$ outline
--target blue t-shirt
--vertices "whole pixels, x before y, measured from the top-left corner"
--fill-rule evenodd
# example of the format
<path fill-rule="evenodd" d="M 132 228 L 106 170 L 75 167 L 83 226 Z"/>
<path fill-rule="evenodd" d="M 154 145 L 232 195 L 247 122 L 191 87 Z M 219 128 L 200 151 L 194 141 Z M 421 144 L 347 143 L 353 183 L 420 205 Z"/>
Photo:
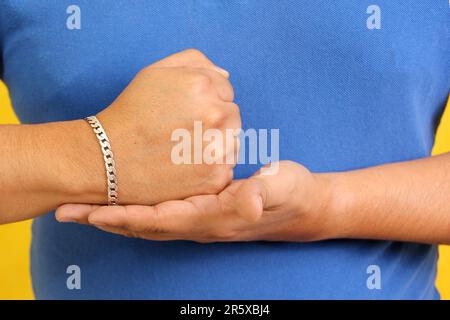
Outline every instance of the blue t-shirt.
<path fill-rule="evenodd" d="M 2 0 L 0 4 L 0 44 L 2 77 L 9 88 L 15 111 L 24 124 L 81 118 L 95 113 L 108 106 L 140 69 L 172 53 L 193 47 L 201 50 L 217 64 L 230 71 L 245 128 L 280 128 L 280 159 L 297 161 L 315 172 L 342 171 L 429 156 L 434 142 L 435 132 L 449 92 L 449 0 L 395 1 L 390 0 L 304 1 L 237 0 L 231 1 L 168 0 L 164 1 L 48 1 Z M 264 242 L 201 244 L 186 241 L 158 242 L 127 238 L 103 232 L 88 226 L 57 223 L 52 212 L 34 221 L 31 254 L 31 271 L 36 298 L 190 298 L 234 299 L 249 298 L 439 298 L 434 283 L 436 272 L 437 250 L 435 246 L 388 241 L 334 240 L 311 243 Z M 81 267 L 81 290 L 69 290 L 66 285 L 67 269 L 71 264 Z M 239 165 L 236 169 L 236 178 L 248 177 L 257 169 L 258 165 Z M 380 285 L 371 286 L 372 277 L 376 271 Z"/>

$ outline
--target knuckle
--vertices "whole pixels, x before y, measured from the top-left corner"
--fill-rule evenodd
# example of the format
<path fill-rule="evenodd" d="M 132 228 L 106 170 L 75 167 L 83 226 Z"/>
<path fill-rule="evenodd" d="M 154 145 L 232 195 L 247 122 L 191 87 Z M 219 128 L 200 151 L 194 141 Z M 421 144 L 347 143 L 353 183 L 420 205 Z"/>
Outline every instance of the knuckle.
<path fill-rule="evenodd" d="M 148 66 L 147 66 L 138 71 L 137 75 L 138 77 L 147 76 L 155 70 L 155 68 L 150 65 Z"/>
<path fill-rule="evenodd" d="M 205 55 L 199 50 L 195 48 L 190 48 L 182 52 L 187 56 L 185 57 L 196 59 L 207 59 Z"/>
<path fill-rule="evenodd" d="M 230 119 L 232 119 L 232 122 L 230 123 L 231 127 L 230 129 L 241 129 L 242 127 L 242 120 L 241 118 L 239 106 L 236 104 L 232 103 L 230 107 L 226 109 L 229 114 Z M 236 131 L 236 134 L 240 132 L 238 131 Z"/>
<path fill-rule="evenodd" d="M 135 76 L 133 80 L 133 81 L 137 81 L 139 83 L 144 84 L 142 83 L 147 83 L 150 81 L 154 81 L 161 78 L 161 74 L 159 70 L 154 68 L 150 66 L 147 66 L 138 71 Z"/>
<path fill-rule="evenodd" d="M 227 87 L 231 96 L 231 101 L 233 101 L 235 96 L 235 91 L 233 86 L 229 80 L 227 80 L 226 83 L 227 83 Z"/>
<path fill-rule="evenodd" d="M 229 81 L 226 82 L 228 82 L 224 87 L 222 90 L 223 90 L 225 99 L 226 101 L 232 103 L 230 104 L 234 104 L 231 102 L 234 100 L 235 96 L 234 88 L 233 87 Z"/>
<path fill-rule="evenodd" d="M 298 163 L 294 162 L 296 161 L 289 160 L 285 160 L 284 162 L 283 160 L 283 164 L 290 167 L 294 167 L 296 168 L 298 167 Z"/>
<path fill-rule="evenodd" d="M 240 110 L 239 106 L 235 103 L 230 103 L 230 108 L 229 108 L 231 112 L 231 114 L 232 114 L 238 118 L 240 123 L 241 120 L 240 115 Z"/>
<path fill-rule="evenodd" d="M 239 113 L 240 111 L 239 112 L 239 107 L 236 103 L 232 102 L 230 102 L 229 105 L 229 109 L 234 113 Z"/>
<path fill-rule="evenodd" d="M 145 80 L 148 76 L 150 71 L 147 70 L 147 67 L 138 71 L 135 76 L 133 80 L 133 82 L 145 81 Z"/>
<path fill-rule="evenodd" d="M 223 190 L 230 182 L 232 179 L 232 174 L 230 174 L 231 169 L 227 166 L 223 165 L 208 165 L 213 168 L 212 171 L 205 184 L 205 191 L 209 194 L 216 194 Z"/>
<path fill-rule="evenodd" d="M 166 230 L 162 227 L 161 223 L 160 214 L 158 207 L 159 206 L 155 206 L 153 211 L 152 214 L 153 218 L 151 223 L 146 223 L 148 224 L 144 226 L 144 230 L 143 231 L 148 234 L 162 234 L 166 233 Z"/>
<path fill-rule="evenodd" d="M 228 168 L 227 170 L 223 170 L 224 173 L 222 174 L 217 178 L 216 179 L 216 185 L 219 190 L 223 190 L 230 182 L 231 181 L 230 176 Z"/>
<path fill-rule="evenodd" d="M 127 207 L 118 207 L 118 210 L 117 217 L 112 225 L 113 226 L 117 228 L 121 229 L 125 231 L 129 231 L 131 230 L 130 225 L 130 223 L 128 219 L 126 219 L 128 211 Z"/>
<path fill-rule="evenodd" d="M 239 155 L 239 146 L 237 145 L 232 148 L 228 148 L 226 151 L 226 156 L 225 154 L 226 160 L 226 166 L 227 164 L 230 168 L 234 168 L 237 164 Z M 231 171 L 230 175 L 231 177 L 230 181 L 231 180 L 233 176 L 233 171 Z M 235 143 L 238 144 L 238 142 Z"/>
<path fill-rule="evenodd" d="M 200 174 L 199 192 L 203 194 L 217 194 L 220 192 L 231 182 L 233 175 L 230 171 L 234 171 L 230 167 L 226 165 L 210 164 L 204 164 Z"/>
<path fill-rule="evenodd" d="M 206 124 L 214 128 L 218 128 L 222 126 L 227 118 L 228 118 L 228 116 L 226 112 L 223 108 L 209 108 L 205 117 L 206 118 L 205 120 Z"/>
<path fill-rule="evenodd" d="M 203 188 L 202 193 L 206 194 L 207 195 L 211 195 L 216 194 L 221 191 L 217 186 L 215 183 L 208 181 L 210 182 L 206 182 L 208 183 L 203 184 Z"/>

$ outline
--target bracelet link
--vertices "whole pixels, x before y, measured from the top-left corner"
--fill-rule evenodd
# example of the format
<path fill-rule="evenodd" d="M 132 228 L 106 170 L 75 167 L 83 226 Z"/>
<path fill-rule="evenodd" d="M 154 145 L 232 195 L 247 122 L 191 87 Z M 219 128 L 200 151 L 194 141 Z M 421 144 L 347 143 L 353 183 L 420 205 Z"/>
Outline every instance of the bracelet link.
<path fill-rule="evenodd" d="M 118 205 L 118 183 L 116 173 L 116 168 L 115 164 L 114 157 L 110 143 L 105 131 L 102 126 L 98 119 L 94 116 L 90 116 L 85 119 L 92 128 L 99 142 L 105 163 L 106 174 L 107 180 L 107 185 L 108 205 Z"/>

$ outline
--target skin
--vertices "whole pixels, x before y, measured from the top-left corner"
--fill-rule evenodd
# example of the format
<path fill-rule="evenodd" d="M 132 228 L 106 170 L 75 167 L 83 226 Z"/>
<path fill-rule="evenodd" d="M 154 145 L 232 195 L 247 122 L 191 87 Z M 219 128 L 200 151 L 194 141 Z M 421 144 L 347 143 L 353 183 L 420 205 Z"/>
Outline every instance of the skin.
<path fill-rule="evenodd" d="M 74 222 L 93 225 L 102 230 L 127 236 L 153 240 L 170 240 L 181 239 L 199 242 L 238 241 L 255 241 L 260 240 L 301 242 L 343 238 L 394 240 L 427 243 L 450 243 L 450 202 L 448 198 L 450 191 L 450 154 L 418 160 L 384 165 L 360 170 L 338 173 L 314 174 L 298 163 L 287 161 L 280 162 L 278 173 L 273 175 L 261 175 L 257 173 L 248 179 L 235 181 L 218 195 L 203 195 L 191 197 L 181 201 L 167 201 L 154 206 L 115 206 L 65 205 L 58 209 L 55 217 L 62 222 Z"/>
<path fill-rule="evenodd" d="M 238 105 L 233 103 L 234 93 L 226 71 L 216 66 L 199 51 L 191 49 L 172 55 L 141 70 L 111 105 L 97 115 L 110 138 L 115 158 L 120 191 L 119 201 L 124 204 L 155 204 L 166 200 L 181 199 L 194 195 L 219 193 L 232 179 L 234 163 L 215 164 L 177 165 L 171 161 L 171 151 L 174 144 L 171 140 L 171 134 L 175 129 L 184 128 L 192 132 L 194 120 L 201 121 L 204 129 L 216 129 L 222 131 L 242 128 Z M 65 203 L 82 203 L 105 204 L 106 180 L 103 158 L 98 141 L 89 125 L 83 120 L 78 120 L 34 125 L 0 125 L 0 193 L 2 197 L 0 204 L 0 223 L 7 223 L 36 217 Z M 219 154 L 225 158 L 228 154 L 237 154 L 236 148 L 227 149 L 225 145 Z"/>
<path fill-rule="evenodd" d="M 151 240 L 190 240 L 203 243 L 225 241 L 311 241 L 342 238 L 399 240 L 426 243 L 450 243 L 450 154 L 352 171 L 336 173 L 313 173 L 300 164 L 289 161 L 281 161 L 277 172 L 257 174 L 247 179 L 231 181 L 233 165 L 173 166 L 166 158 L 170 148 L 168 133 L 178 127 L 189 127 L 195 119 L 205 120 L 209 128 L 240 128 L 240 119 L 237 106 L 232 103 L 232 89 L 226 72 L 219 69 L 196 50 L 148 68 L 132 82 L 116 101 L 99 116 L 112 142 L 118 168 L 121 206 L 105 206 L 104 177 L 101 173 L 103 164 L 97 141 L 83 121 L 48 124 L 39 126 L 0 126 L 0 136 L 5 137 L 6 143 L 0 146 L 0 153 L 7 155 L 0 160 L 0 192 L 3 196 L 0 205 L 0 218 L 3 223 L 34 217 L 58 206 L 56 217 L 60 222 L 73 222 L 91 225 L 108 232 Z M 81 147 L 74 146 L 72 132 L 78 132 Z M 183 115 L 174 119 L 169 115 L 176 111 Z M 158 152 L 146 150 L 156 144 Z M 223 150 L 224 154 L 237 150 Z M 160 122 L 161 115 L 168 120 Z"/>

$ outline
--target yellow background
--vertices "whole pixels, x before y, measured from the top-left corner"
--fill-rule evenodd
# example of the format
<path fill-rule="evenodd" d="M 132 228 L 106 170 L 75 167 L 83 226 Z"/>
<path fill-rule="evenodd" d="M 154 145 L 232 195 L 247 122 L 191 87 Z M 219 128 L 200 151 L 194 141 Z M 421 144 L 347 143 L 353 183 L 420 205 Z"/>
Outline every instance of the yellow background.
<path fill-rule="evenodd" d="M 31 237 L 30 230 L 31 222 L 27 221 L 4 226 L 0 226 L 0 299 L 33 299 L 29 269 L 29 248 Z M 440 246 L 440 257 L 438 267 L 438 271 L 437 286 L 441 293 L 443 299 L 450 299 L 450 246 Z M 450 99 L 447 108 L 438 131 L 434 153 L 436 154 L 450 151 Z M 11 108 L 8 98 L 6 88 L 0 82 L 0 124 L 9 123 L 17 123 L 17 120 Z"/>

